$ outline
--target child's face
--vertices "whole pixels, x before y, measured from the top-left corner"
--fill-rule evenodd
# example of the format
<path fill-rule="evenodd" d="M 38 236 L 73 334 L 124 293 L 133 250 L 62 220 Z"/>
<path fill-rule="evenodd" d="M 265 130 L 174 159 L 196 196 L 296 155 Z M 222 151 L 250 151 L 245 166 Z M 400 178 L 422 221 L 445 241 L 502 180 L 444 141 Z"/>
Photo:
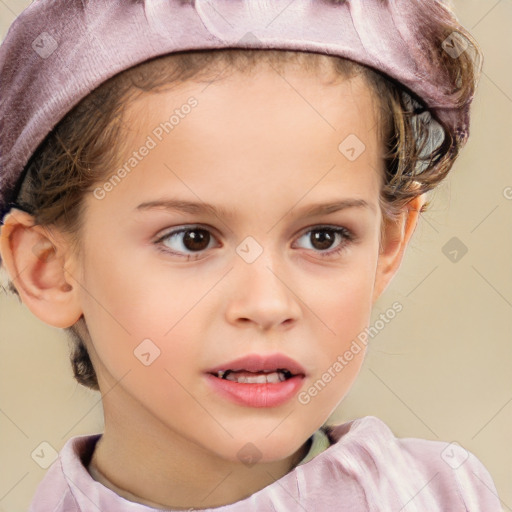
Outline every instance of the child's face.
<path fill-rule="evenodd" d="M 73 282 L 94 345 L 89 348 L 104 396 L 106 426 L 127 436 L 138 428 L 151 436 L 191 442 L 217 456 L 237 461 L 237 452 L 248 442 L 255 444 L 264 461 L 287 457 L 297 450 L 309 435 L 325 421 L 350 388 L 364 359 L 364 346 L 336 372 L 334 366 L 369 323 L 372 304 L 392 276 L 390 255 L 397 246 L 384 246 L 379 258 L 381 215 L 379 200 L 382 171 L 381 148 L 377 136 L 376 111 L 370 90 L 359 79 L 323 86 L 317 76 L 290 69 L 282 76 L 272 70 L 262 69 L 252 77 L 236 75 L 210 84 L 189 83 L 167 92 L 146 94 L 130 106 L 126 120 L 126 152 L 119 156 L 122 164 L 137 152 L 137 164 L 116 184 L 86 196 L 82 260 L 72 267 L 81 286 Z M 263 408 L 234 402 L 210 385 L 209 369 L 250 354 L 283 354 L 297 361 L 306 371 L 295 394 L 280 404 Z M 199 207 L 178 210 L 164 207 L 169 202 L 207 203 L 223 211 L 217 215 Z M 312 205 L 346 202 L 344 209 L 308 216 Z M 156 129 L 177 111 L 174 128 L 169 133 Z M 164 234 L 184 227 L 200 229 L 160 240 Z M 347 230 L 350 238 L 320 229 L 322 225 Z M 324 381 L 315 396 L 307 391 L 320 379 Z M 183 108 L 193 96 L 198 105 Z M 321 377 L 331 369 L 331 380 Z"/>

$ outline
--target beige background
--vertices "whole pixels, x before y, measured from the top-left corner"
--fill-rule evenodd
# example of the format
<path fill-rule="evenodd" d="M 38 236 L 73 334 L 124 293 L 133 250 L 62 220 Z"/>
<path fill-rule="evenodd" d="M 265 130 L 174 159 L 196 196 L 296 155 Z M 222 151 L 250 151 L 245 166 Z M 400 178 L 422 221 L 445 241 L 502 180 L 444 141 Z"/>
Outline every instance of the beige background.
<path fill-rule="evenodd" d="M 485 53 L 484 70 L 473 109 L 471 137 L 447 182 L 436 192 L 431 210 L 421 221 L 400 273 L 382 298 L 375 312 L 375 319 L 395 301 L 403 303 L 403 311 L 372 340 L 367 359 L 358 380 L 332 419 L 343 421 L 366 415 L 374 415 L 384 420 L 398 437 L 417 437 L 458 443 L 475 454 L 487 467 L 494 479 L 505 510 L 512 510 L 512 201 L 504 191 L 512 185 L 512 43 L 510 31 L 512 24 L 512 0 L 455 0 L 453 4 L 462 23 L 475 35 Z M 102 411 L 99 395 L 76 384 L 72 379 L 67 357 L 67 341 L 62 333 L 41 323 L 13 298 L 0 294 L 0 512 L 20 512 L 26 509 L 37 484 L 46 472 L 31 459 L 31 453 L 44 441 L 58 451 L 70 436 L 102 430 Z M 29 1 L 0 0 L 0 40 L 4 37 L 10 24 Z M 454 236 L 469 249 L 455 264 L 443 254 L 443 247 Z"/>

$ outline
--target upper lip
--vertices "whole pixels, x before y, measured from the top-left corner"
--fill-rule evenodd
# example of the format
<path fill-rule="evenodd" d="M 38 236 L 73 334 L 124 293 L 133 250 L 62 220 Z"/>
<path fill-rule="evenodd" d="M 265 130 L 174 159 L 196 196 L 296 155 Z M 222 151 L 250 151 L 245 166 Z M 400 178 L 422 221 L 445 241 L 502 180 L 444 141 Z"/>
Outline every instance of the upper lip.
<path fill-rule="evenodd" d="M 207 373 L 216 374 L 220 371 L 232 370 L 233 371 L 239 371 L 244 370 L 252 372 L 265 371 L 276 371 L 280 369 L 285 369 L 294 375 L 302 374 L 305 377 L 306 371 L 298 362 L 283 354 L 251 354 L 214 367 L 208 370 Z"/>

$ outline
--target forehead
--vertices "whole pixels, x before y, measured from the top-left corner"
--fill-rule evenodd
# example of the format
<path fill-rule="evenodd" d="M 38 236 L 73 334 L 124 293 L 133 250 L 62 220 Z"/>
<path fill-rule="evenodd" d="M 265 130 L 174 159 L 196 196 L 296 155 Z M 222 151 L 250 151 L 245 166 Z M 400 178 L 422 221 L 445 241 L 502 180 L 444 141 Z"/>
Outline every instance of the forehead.
<path fill-rule="evenodd" d="M 187 144 L 216 147 L 227 139 L 233 150 L 260 143 L 259 149 L 262 155 L 294 146 L 296 154 L 323 146 L 338 149 L 333 145 L 337 141 L 341 142 L 350 135 L 355 135 L 372 153 L 378 153 L 380 149 L 378 137 L 379 103 L 371 87 L 360 74 L 347 78 L 335 74 L 324 59 L 319 65 L 305 69 L 294 63 L 288 66 L 258 65 L 247 72 L 237 71 L 213 76 L 210 81 L 189 81 L 170 84 L 167 89 L 141 93 L 126 105 L 124 129 L 128 147 L 138 146 L 149 130 L 157 136 Z M 172 133 L 163 126 L 158 130 L 158 124 L 172 123 Z M 191 97 L 197 105 L 190 109 Z"/>
<path fill-rule="evenodd" d="M 255 196 L 267 187 L 284 191 L 279 197 L 295 200 L 313 187 L 320 195 L 329 188 L 357 184 L 359 196 L 363 191 L 378 192 L 382 174 L 382 148 L 378 139 L 376 99 L 372 90 L 360 75 L 332 80 L 332 75 L 319 75 L 321 68 L 304 70 L 298 66 L 275 69 L 270 66 L 259 66 L 248 73 L 234 72 L 209 82 L 193 80 L 176 84 L 162 90 L 142 93 L 127 105 L 122 127 L 124 147 L 119 155 L 119 164 L 126 163 L 134 151 L 152 141 L 152 148 L 116 191 L 131 190 L 132 195 L 143 195 L 144 190 L 177 186 L 191 198 L 191 190 L 200 197 L 245 190 Z"/>

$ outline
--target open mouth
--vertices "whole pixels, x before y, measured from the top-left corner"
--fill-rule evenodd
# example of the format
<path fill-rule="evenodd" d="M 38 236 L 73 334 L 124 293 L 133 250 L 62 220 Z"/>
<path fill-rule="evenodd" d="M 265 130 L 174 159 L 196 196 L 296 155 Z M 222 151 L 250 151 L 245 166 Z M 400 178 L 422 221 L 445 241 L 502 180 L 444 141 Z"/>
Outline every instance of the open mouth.
<path fill-rule="evenodd" d="M 271 383 L 277 383 L 282 382 L 291 378 L 295 375 L 286 369 L 266 370 L 262 370 L 258 372 L 252 372 L 244 370 L 227 370 L 221 370 L 211 374 L 215 376 L 215 377 L 239 383 L 254 383 L 258 384 Z"/>
<path fill-rule="evenodd" d="M 303 385 L 306 377 L 306 370 L 301 364 L 284 354 L 250 354 L 205 370 L 208 385 L 218 395 L 238 405 L 256 408 L 278 407 L 293 399 Z"/>

